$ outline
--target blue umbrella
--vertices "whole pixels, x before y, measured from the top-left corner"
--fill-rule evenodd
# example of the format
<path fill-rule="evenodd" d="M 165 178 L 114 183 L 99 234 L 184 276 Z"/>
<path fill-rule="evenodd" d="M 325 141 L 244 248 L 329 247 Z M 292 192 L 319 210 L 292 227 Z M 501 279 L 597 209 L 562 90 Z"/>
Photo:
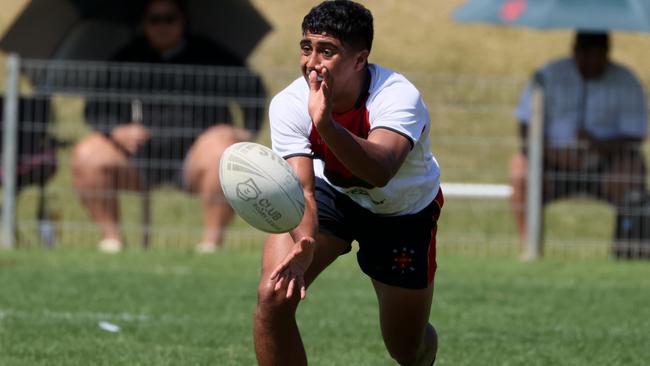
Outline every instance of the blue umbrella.
<path fill-rule="evenodd" d="M 564 28 L 598 32 L 616 30 L 650 32 L 650 1 L 646 0 L 470 0 L 465 4 L 459 7 L 454 13 L 454 18 L 461 22 L 475 22 L 519 26 L 525 26 L 540 29 Z"/>

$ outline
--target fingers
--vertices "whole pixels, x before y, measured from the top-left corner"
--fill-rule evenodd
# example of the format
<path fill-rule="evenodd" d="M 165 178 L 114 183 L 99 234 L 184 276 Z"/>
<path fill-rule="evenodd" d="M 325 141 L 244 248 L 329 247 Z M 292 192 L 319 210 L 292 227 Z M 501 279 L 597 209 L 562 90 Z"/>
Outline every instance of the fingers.
<path fill-rule="evenodd" d="M 296 282 L 296 276 L 292 274 L 290 275 L 290 279 L 288 283 L 286 295 L 286 298 L 291 298 L 293 294 Z"/>
<path fill-rule="evenodd" d="M 283 260 L 275 269 L 271 274 L 270 279 L 272 280 L 276 279 L 279 275 L 287 269 L 289 264 L 293 258 L 293 256 L 291 253 L 288 255 Z"/>
<path fill-rule="evenodd" d="M 306 287 L 305 282 L 303 277 L 299 277 L 299 281 L 300 295 L 301 300 L 305 299 L 306 295 Z"/>
<path fill-rule="evenodd" d="M 302 301 L 306 296 L 306 287 L 304 279 L 302 275 L 293 272 L 289 269 L 287 269 L 281 273 L 277 276 L 277 280 L 274 286 L 274 291 L 280 291 L 284 288 L 286 291 L 285 297 L 288 299 L 292 297 L 295 293 L 299 292 L 300 298 Z"/>
<path fill-rule="evenodd" d="M 328 90 L 332 81 L 331 74 L 327 68 L 323 67 L 321 70 L 321 78 L 322 84 L 321 82 L 321 87 Z"/>
<path fill-rule="evenodd" d="M 282 287 L 282 285 L 284 281 L 285 277 L 283 276 L 281 276 L 276 283 L 274 287 L 274 291 L 279 291 Z"/>
<path fill-rule="evenodd" d="M 321 81 L 320 83 L 318 72 L 315 70 L 313 70 L 309 72 L 309 82 L 310 90 L 313 92 L 319 91 Z"/>
<path fill-rule="evenodd" d="M 326 67 L 321 67 L 320 70 L 314 69 L 309 72 L 309 80 L 310 90 L 314 92 L 321 90 L 323 85 L 327 85 L 331 84 L 331 75 L 329 71 Z"/>

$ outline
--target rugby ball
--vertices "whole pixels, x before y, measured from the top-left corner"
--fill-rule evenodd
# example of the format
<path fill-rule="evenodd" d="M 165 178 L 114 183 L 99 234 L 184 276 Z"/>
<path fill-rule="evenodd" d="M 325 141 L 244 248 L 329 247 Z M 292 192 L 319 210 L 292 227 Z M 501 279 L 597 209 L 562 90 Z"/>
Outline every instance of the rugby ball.
<path fill-rule="evenodd" d="M 270 149 L 260 144 L 249 142 L 241 142 L 229 146 L 224 152 L 220 160 L 220 179 L 221 187 L 228 202 L 238 215 L 248 223 L 259 230 L 271 233 L 280 233 L 287 232 L 296 227 L 302 219 L 304 212 L 304 198 L 302 188 L 298 178 L 291 166 L 280 156 Z"/>

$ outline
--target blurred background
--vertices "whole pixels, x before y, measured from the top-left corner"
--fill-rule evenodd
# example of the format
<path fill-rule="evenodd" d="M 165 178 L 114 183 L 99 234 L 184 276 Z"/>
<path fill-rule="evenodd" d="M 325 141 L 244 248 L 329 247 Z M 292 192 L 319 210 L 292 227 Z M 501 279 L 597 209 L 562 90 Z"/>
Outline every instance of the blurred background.
<path fill-rule="evenodd" d="M 518 236 L 509 206 L 508 159 L 518 148 L 517 125 L 514 113 L 522 89 L 536 68 L 554 58 L 571 54 L 573 30 L 539 30 L 528 28 L 460 23 L 453 20 L 452 13 L 463 1 L 428 2 L 415 0 L 406 2 L 384 0 L 370 3 L 376 20 L 376 38 L 371 61 L 393 68 L 407 75 L 422 91 L 431 113 L 433 150 L 442 168 L 444 184 L 453 183 L 448 192 L 449 203 L 441 223 L 441 250 L 466 250 L 477 253 L 491 252 L 513 255 L 518 251 Z M 23 60 L 20 91 L 24 96 L 38 89 L 42 97 L 52 100 L 50 123 L 46 127 L 53 136 L 71 146 L 90 132 L 84 113 L 85 94 L 94 93 L 106 101 L 109 90 L 91 90 L 93 85 L 81 85 L 91 79 L 91 74 L 100 72 L 96 63 L 58 62 L 43 62 L 45 53 L 40 53 L 37 62 L 28 57 Z M 250 19 L 267 24 L 248 40 L 247 64 L 262 77 L 268 96 L 272 96 L 297 76 L 297 48 L 301 18 L 313 4 L 307 1 L 253 1 L 251 3 L 259 19 Z M 614 228 L 615 213 L 607 204 L 596 200 L 575 199 L 555 202 L 547 207 L 544 227 L 547 254 L 578 256 L 587 255 L 606 256 Z M 48 213 L 55 220 L 57 241 L 63 246 L 88 246 L 98 241 L 97 230 L 88 220 L 87 214 L 77 203 L 69 172 L 70 147 L 57 149 L 58 169 L 46 186 Z M 152 242 L 157 246 L 188 246 L 187 239 L 200 240 L 200 202 L 177 190 L 162 186 L 153 191 Z M 650 80 L 647 53 L 650 37 L 642 33 L 613 31 L 612 35 L 612 58 L 630 67 L 645 84 Z M 23 188 L 18 196 L 16 220 L 19 246 L 39 245 L 37 226 L 38 192 L 34 185 Z M 141 229 L 141 205 L 136 193 L 127 193 L 122 196 L 124 227 L 130 243 L 138 243 Z M 5 33 L 30 2 L 2 0 L 0 30 Z M 228 239 L 235 242 L 256 234 L 239 222 L 231 228 L 248 232 Z M 269 145 L 268 123 L 265 114 L 257 140 Z M 86 55 L 68 51 L 68 58 L 82 58 Z M 38 43 L 38 28 L 32 28 L 31 37 Z M 110 43 L 103 50 L 95 59 L 107 56 Z M 114 32 L 111 39 L 117 44 L 122 34 Z M 51 52 L 53 57 L 64 58 L 66 52 Z M 43 77 L 48 71 L 50 75 L 49 87 Z M 233 32 L 239 32 L 237 24 L 229 24 Z M 61 85 L 52 85 L 58 74 Z M 38 81 L 28 75 L 42 75 Z M 90 47 L 82 42 L 77 47 Z"/>
<path fill-rule="evenodd" d="M 243 60 L 247 67 L 153 67 L 107 62 L 110 52 L 130 36 L 125 27 L 100 29 L 98 42 L 78 41 L 87 48 L 74 48 L 71 39 L 39 32 L 39 20 L 17 23 L 34 0 L 0 0 L 0 38 L 20 24 L 24 36 L 0 50 L 0 91 L 8 96 L 7 79 L 17 76 L 17 133 L 29 133 L 23 146 L 47 141 L 35 151 L 17 149 L 19 167 L 22 155 L 37 155 L 36 169 L 29 178 L 15 177 L 16 195 L 7 194 L 3 183 L 3 246 L 17 248 L 12 252 L 0 252 L 0 278 L 4 264 L 34 260 L 53 270 L 73 265 L 91 272 L 111 262 L 114 270 L 135 270 L 146 262 L 166 274 L 197 266 L 204 286 L 221 275 L 213 267 L 231 270 L 230 280 L 240 268 L 249 266 L 250 292 L 237 298 L 253 303 L 256 260 L 264 235 L 236 218 L 225 233 L 225 252 L 216 253 L 232 259 L 182 259 L 179 265 L 160 251 L 191 253 L 202 238 L 202 200 L 167 182 L 145 192 L 125 191 L 120 194 L 122 228 L 129 251 L 153 256 L 156 266 L 139 257 L 105 259 L 95 252 L 101 234 L 82 205 L 74 188 L 70 166 L 74 145 L 90 135 L 88 104 L 92 101 L 106 110 L 119 110 L 118 102 L 132 105 L 127 114 L 134 118 L 133 99 L 149 105 L 180 104 L 196 113 L 207 108 L 225 108 L 236 126 L 247 127 L 246 108 L 265 109 L 271 97 L 300 75 L 298 67 L 300 22 L 315 2 L 300 0 L 263 0 L 206 2 L 219 14 L 218 5 L 233 4 L 234 14 L 247 14 L 245 19 L 226 15 L 215 30 L 201 28 Z M 439 258 L 461 269 L 448 271 L 442 278 L 460 274 L 472 287 L 449 281 L 469 292 L 482 290 L 482 270 L 502 285 L 493 299 L 517 290 L 534 297 L 547 288 L 563 289 L 547 303 L 552 309 L 585 278 L 615 286 L 612 281 L 626 281 L 625 290 L 640 295 L 616 311 L 648 306 L 648 269 L 639 263 L 623 274 L 610 257 L 617 224 L 617 210 L 603 200 L 575 197 L 554 201 L 539 210 L 543 218 L 540 238 L 546 263 L 526 268 L 517 260 L 524 251 L 511 205 L 509 160 L 521 148 L 515 111 L 521 93 L 537 68 L 555 58 L 571 55 L 575 32 L 571 29 L 546 29 L 465 23 L 454 20 L 453 12 L 467 1 L 391 0 L 362 1 L 375 15 L 375 38 L 370 61 L 403 73 L 421 90 L 432 117 L 431 141 L 433 151 L 441 167 L 446 201 L 438 232 Z M 449 345 L 454 350 L 441 364 L 506 364 L 564 364 L 561 359 L 540 357 L 563 342 L 562 338 L 540 347 L 533 358 L 524 357 L 526 347 L 539 341 L 524 341 L 509 352 L 511 363 L 478 346 L 464 362 L 465 347 L 493 334 L 488 329 L 467 335 L 459 329 Z M 611 31 L 611 58 L 633 70 L 646 90 L 650 84 L 650 34 L 630 31 Z M 614 324 L 633 339 L 629 353 L 625 350 L 607 364 L 640 365 L 648 331 L 647 309 L 619 323 L 590 324 L 588 328 L 601 333 Z M 519 305 L 482 311 L 480 305 L 490 302 L 490 295 L 471 300 L 470 318 L 502 317 L 498 326 L 509 338 L 490 340 L 496 348 L 532 332 L 531 328 L 508 334 L 510 320 L 517 319 Z M 120 89 L 125 82 L 148 79 L 172 80 L 173 87 L 153 94 Z M 7 299 L 0 299 L 0 343 L 2 339 L 2 314 L 28 325 L 34 313 L 22 313 Z M 230 354 L 227 364 L 251 364 L 248 345 L 238 344 L 219 354 Z M 200 322 L 163 318 L 174 309 L 152 310 L 152 318 L 180 327 Z M 262 113 L 255 141 L 270 146 L 268 115 Z M 461 309 L 452 310 L 461 298 L 442 300 L 442 312 L 463 324 Z M 608 342 L 606 335 L 602 335 L 573 364 L 602 363 L 586 355 Z M 22 47 L 17 75 L 10 75 L 7 50 Z M 597 287 L 585 286 L 581 304 L 564 314 L 567 319 L 580 313 Z M 547 277 L 556 282 L 530 287 L 520 280 Z M 122 15 L 125 6 L 114 14 L 87 15 L 111 23 Z M 205 80 L 202 90 L 182 88 L 188 80 Z M 107 307 L 108 319 L 138 323 L 115 315 L 119 310 Z M 552 273 L 573 267 L 583 269 L 564 278 Z M 253 92 L 250 85 L 258 76 L 266 93 Z M 532 323 L 539 325 L 557 313 L 550 310 Z M 48 22 L 64 21 L 68 15 L 53 12 Z M 126 280 L 117 291 L 140 291 Z M 89 1 L 68 1 L 83 12 Z M 368 358 L 382 346 L 378 337 L 375 345 L 367 350 Z M 146 312 L 147 307 L 134 301 L 130 310 Z M 177 163 L 161 159 L 162 169 L 174 168 Z M 325 356 L 317 356 L 322 364 L 338 364 Z M 240 338 L 248 339 L 246 326 L 237 330 Z M 644 142 L 641 153 L 648 159 L 650 147 Z M 606 304 L 590 316 L 608 313 Z M 247 323 L 247 314 L 236 313 L 236 319 Z M 373 362 L 356 364 L 388 364 L 384 357 Z M 182 293 L 183 281 L 172 280 L 177 289 Z M 233 316 L 236 306 L 232 305 L 223 317 Z M 2 282 L 10 288 L 14 285 L 7 275 Z M 209 313 L 213 304 L 198 302 Z M 532 307 L 522 312 L 537 313 L 542 310 Z M 222 81 L 230 86 L 226 93 L 220 87 Z M 95 313 L 87 316 L 94 321 L 102 317 Z M 112 6 L 110 1 L 96 1 L 103 6 Z M 102 308 L 104 301 L 88 302 Z M 104 77 L 117 83 L 97 82 Z M 140 286 L 151 287 L 144 279 Z"/>

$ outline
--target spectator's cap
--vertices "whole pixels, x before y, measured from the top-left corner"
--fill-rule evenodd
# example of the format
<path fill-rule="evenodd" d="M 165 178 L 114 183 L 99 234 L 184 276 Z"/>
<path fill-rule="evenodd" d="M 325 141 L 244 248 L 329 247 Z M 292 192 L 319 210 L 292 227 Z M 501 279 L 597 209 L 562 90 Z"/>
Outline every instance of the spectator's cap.
<path fill-rule="evenodd" d="M 596 48 L 605 49 L 609 49 L 609 34 L 606 32 L 595 32 L 577 31 L 575 39 L 575 49 L 592 49 Z"/>

